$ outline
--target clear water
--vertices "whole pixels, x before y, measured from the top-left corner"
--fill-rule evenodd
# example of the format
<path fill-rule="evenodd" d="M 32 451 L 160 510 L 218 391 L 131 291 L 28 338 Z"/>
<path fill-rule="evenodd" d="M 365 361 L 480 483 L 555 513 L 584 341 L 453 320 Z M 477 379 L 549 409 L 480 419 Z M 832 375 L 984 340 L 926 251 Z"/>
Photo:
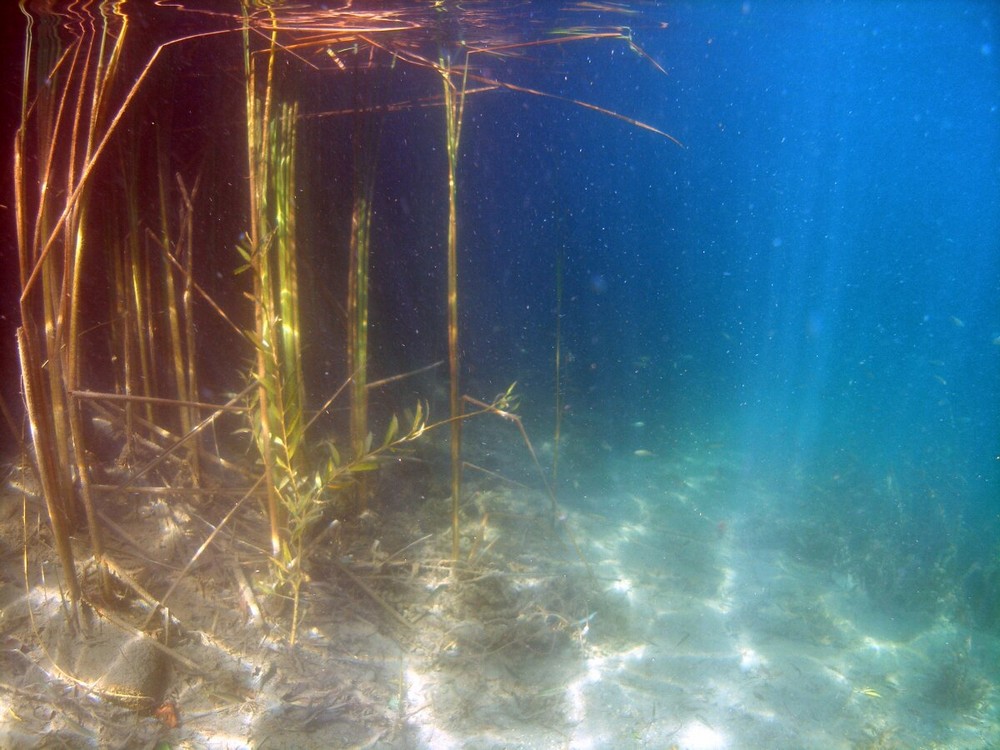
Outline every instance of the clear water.
<path fill-rule="evenodd" d="M 733 617 L 694 622 L 659 653 L 664 664 L 685 632 L 740 632 L 736 678 L 697 665 L 653 671 L 638 689 L 663 710 L 682 671 L 692 692 L 710 682 L 760 678 L 768 638 L 807 642 L 881 675 L 865 639 L 912 649 L 921 659 L 973 670 L 979 704 L 959 706 L 927 699 L 928 671 L 896 664 L 899 691 L 856 684 L 890 706 L 897 746 L 986 747 L 996 742 L 1000 611 L 1000 14 L 991 3 L 707 3 L 593 7 L 537 3 L 491 16 L 493 46 L 582 22 L 632 35 L 541 45 L 477 57 L 477 76 L 513 85 L 468 96 L 458 168 L 462 391 L 487 401 L 516 380 L 525 425 L 549 463 L 556 420 L 556 324 L 559 319 L 559 499 L 595 539 L 610 529 L 644 528 L 649 548 L 621 542 L 603 569 L 621 583 L 644 571 L 684 578 L 683 561 L 664 525 L 689 523 L 683 532 L 710 542 L 714 563 L 689 560 L 691 574 L 692 612 L 714 600 Z M 427 68 L 402 61 L 357 78 L 287 65 L 288 92 L 301 106 L 299 197 L 306 369 L 316 401 L 344 380 L 342 301 L 355 119 L 340 113 L 361 100 L 373 109 L 378 141 L 372 247 L 372 378 L 390 376 L 445 359 L 445 156 L 438 80 Z M 239 306 L 232 249 L 246 228 L 242 69 L 237 25 L 226 34 L 165 48 L 127 126 L 143 134 L 140 161 L 155 160 L 155 134 L 165 136 L 172 170 L 200 177 L 199 272 L 221 301 Z M 804 702 L 773 720 L 789 728 L 802 713 L 800 733 L 770 735 L 754 726 L 678 718 L 679 731 L 625 732 L 620 705 L 609 709 L 603 746 L 720 747 L 792 747 L 829 742 L 841 717 Z M 219 322 L 203 326 L 205 394 L 237 388 L 243 373 Z M 134 16 L 138 33 L 154 40 L 216 28 L 217 18 L 165 8 Z M 457 55 L 479 33 L 465 18 L 415 31 L 414 49 Z M 398 404 L 420 393 L 445 409 L 441 371 L 405 383 Z M 654 642 L 677 623 L 654 605 L 642 636 Z M 844 747 L 880 747 L 878 724 L 848 732 Z M 495 469 L 528 476 L 523 460 L 486 448 Z M 813 601 L 799 620 L 801 633 L 785 617 L 792 601 Z M 5 250 L 5 293 L 15 278 L 16 255 Z M 5 393 L 16 393 L 16 368 L 4 367 Z M 602 695 L 599 700 L 639 703 L 626 691 Z M 820 618 L 818 603 L 833 595 L 841 603 Z M 347 44 L 325 54 L 352 64 Z M 757 697 L 772 707 L 796 697 Z M 4 301 L 7 322 L 18 312 Z"/>

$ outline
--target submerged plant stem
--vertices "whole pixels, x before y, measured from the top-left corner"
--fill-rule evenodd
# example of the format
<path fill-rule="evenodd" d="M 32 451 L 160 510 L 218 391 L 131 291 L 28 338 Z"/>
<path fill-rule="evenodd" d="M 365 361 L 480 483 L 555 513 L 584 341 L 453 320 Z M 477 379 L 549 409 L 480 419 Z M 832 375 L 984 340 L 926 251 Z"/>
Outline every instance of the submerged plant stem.
<path fill-rule="evenodd" d="M 460 366 L 458 336 L 458 272 L 457 249 L 457 166 L 468 69 L 464 67 L 460 89 L 452 82 L 450 65 L 442 58 L 439 63 L 443 82 L 447 132 L 448 188 L 449 213 L 448 218 L 447 263 L 448 284 L 447 295 L 449 369 L 450 382 L 449 403 L 451 420 L 450 433 L 452 552 L 452 560 L 457 561 L 460 553 L 459 520 L 462 463 L 461 458 L 461 433 Z"/>

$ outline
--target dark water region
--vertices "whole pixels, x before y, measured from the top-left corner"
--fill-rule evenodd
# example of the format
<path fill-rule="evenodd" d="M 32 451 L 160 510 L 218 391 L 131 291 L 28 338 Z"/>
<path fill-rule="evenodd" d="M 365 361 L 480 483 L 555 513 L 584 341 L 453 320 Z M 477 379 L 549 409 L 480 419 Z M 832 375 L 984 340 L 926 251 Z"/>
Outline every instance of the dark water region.
<path fill-rule="evenodd" d="M 879 614 L 915 633 L 937 621 L 1000 638 L 1000 13 L 992 2 L 857 2 L 530 3 L 464 3 L 495 25 L 494 43 L 616 29 L 617 37 L 540 44 L 478 59 L 473 87 L 494 80 L 509 84 L 467 96 L 458 164 L 459 295 L 462 392 L 487 402 L 516 382 L 518 410 L 546 471 L 558 455 L 557 497 L 563 507 L 595 521 L 591 532 L 664 522 L 675 502 L 692 502 L 690 534 L 705 533 L 762 577 L 783 581 L 767 554 L 778 548 L 790 564 L 807 566 L 844 595 L 863 595 Z M 313 408 L 349 377 L 344 352 L 351 210 L 361 171 L 374 174 L 372 206 L 370 381 L 447 360 L 446 259 L 448 193 L 440 76 L 419 65 L 378 66 L 341 77 L 284 60 L 275 74 L 299 105 L 296 209 L 302 300 L 303 364 Z M 157 155 L 188 180 L 197 172 L 204 209 L 194 216 L 199 280 L 241 326 L 253 325 L 234 249 L 248 230 L 245 98 L 237 22 L 225 33 L 168 49 L 138 99 L 125 132 L 138 133 L 133 190 L 138 205 L 157 206 Z M 244 386 L 250 358 L 206 306 L 198 312 L 202 397 L 213 401 Z M 420 398 L 441 418 L 448 408 L 447 364 L 382 389 L 371 408 L 379 427 Z M 3 393 L 8 404 L 19 401 L 15 348 L 17 253 L 7 196 L 3 249 Z M 522 482 L 537 481 L 528 454 L 496 439 L 509 426 L 490 422 L 466 428 L 468 455 Z M 124 4 L 149 50 L 171 38 L 217 27 L 214 15 Z M 951 634 L 947 646 L 913 646 L 923 654 L 944 651 L 941 693 L 997 695 L 994 672 L 963 684 L 972 647 Z M 414 36 L 412 49 L 457 58 L 466 40 L 485 33 L 443 13 Z M 680 577 L 662 555 L 634 545 L 618 556 L 623 569 Z M 731 610 L 759 628 L 779 586 L 762 585 L 754 602 Z M 9 46 L 3 97 L 17 111 L 20 62 Z M 111 263 L 97 259 L 91 284 L 102 301 Z M 722 568 L 684 591 L 723 591 Z M 88 374 L 110 390 L 114 377 L 95 356 Z M 347 416 L 338 410 L 323 427 L 343 431 Z M 350 67 L 351 47 L 328 50 Z M 688 738 L 678 747 L 725 747 Z"/>

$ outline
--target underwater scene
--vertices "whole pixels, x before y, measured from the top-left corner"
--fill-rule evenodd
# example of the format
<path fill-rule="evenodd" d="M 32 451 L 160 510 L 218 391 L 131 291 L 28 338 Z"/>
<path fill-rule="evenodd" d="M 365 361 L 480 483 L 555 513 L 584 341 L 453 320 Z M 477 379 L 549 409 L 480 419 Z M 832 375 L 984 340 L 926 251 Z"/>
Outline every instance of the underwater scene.
<path fill-rule="evenodd" d="M 0 282 L 0 748 L 516 750 L 971 749 L 1000 748 L 1000 8 L 991 2 L 743 2 L 126 0 L 24 1 L 4 7 Z"/>

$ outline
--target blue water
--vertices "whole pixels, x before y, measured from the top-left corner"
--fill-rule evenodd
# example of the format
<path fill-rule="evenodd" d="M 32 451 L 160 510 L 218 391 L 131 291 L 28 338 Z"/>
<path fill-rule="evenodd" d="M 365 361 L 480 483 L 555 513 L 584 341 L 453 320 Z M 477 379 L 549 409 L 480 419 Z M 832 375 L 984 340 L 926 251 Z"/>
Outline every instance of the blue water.
<path fill-rule="evenodd" d="M 557 257 L 562 254 L 563 431 L 590 443 L 564 470 L 604 492 L 613 457 L 597 449 L 604 442 L 624 456 L 639 448 L 669 454 L 672 445 L 719 444 L 739 455 L 746 476 L 771 480 L 790 497 L 842 504 L 865 519 L 894 517 L 901 547 L 960 548 L 956 576 L 973 564 L 996 565 L 1000 482 L 1000 81 L 996 10 L 989 3 L 697 3 L 653 7 L 636 23 L 632 38 L 667 74 L 620 42 L 580 43 L 546 54 L 528 86 L 600 106 L 666 131 L 684 145 L 566 101 L 509 92 L 484 95 L 469 102 L 463 144 L 465 352 L 470 387 L 488 396 L 517 379 L 537 432 L 550 431 Z"/>

